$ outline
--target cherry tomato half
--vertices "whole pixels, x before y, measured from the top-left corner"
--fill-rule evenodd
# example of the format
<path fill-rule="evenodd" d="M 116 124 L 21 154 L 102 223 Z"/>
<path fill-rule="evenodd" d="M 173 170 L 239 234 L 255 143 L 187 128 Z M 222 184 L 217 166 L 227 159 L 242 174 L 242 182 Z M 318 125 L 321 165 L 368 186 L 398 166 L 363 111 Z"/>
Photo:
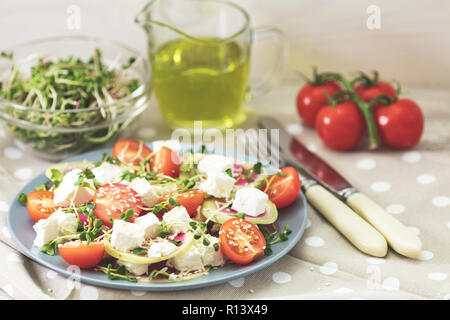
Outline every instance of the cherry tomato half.
<path fill-rule="evenodd" d="M 197 209 L 203 204 L 204 198 L 204 193 L 197 189 L 190 189 L 190 190 L 180 193 L 171 196 L 177 203 L 184 207 L 188 213 L 192 217 L 197 213 Z M 160 199 L 159 203 L 160 202 L 168 200 L 170 196 L 165 196 L 164 198 Z M 170 205 L 166 208 L 171 209 L 174 208 Z"/>
<path fill-rule="evenodd" d="M 219 246 L 224 254 L 232 261 L 238 264 L 248 264 L 257 258 L 265 250 L 266 244 L 265 238 L 259 229 L 253 224 L 245 220 L 238 218 L 233 218 L 226 221 L 225 223 L 221 225 L 219 233 Z"/>
<path fill-rule="evenodd" d="M 129 186 L 117 183 L 110 184 L 106 184 L 97 189 L 96 193 L 94 195 L 94 202 L 95 204 L 94 211 L 97 218 L 103 220 L 106 226 L 112 227 L 111 219 L 119 219 L 121 214 L 125 212 L 129 209 L 133 209 L 135 216 L 129 220 L 133 221 L 135 217 L 139 216 L 143 206 L 142 197 L 138 195 L 136 191 L 129 187 Z"/>
<path fill-rule="evenodd" d="M 153 151 L 149 148 L 142 142 L 130 139 L 121 139 L 116 142 L 114 146 L 112 154 L 113 158 L 117 158 L 121 161 L 128 164 L 133 165 L 139 165 L 141 161 L 147 158 Z"/>
<path fill-rule="evenodd" d="M 62 258 L 68 263 L 72 265 L 75 265 L 81 268 L 91 268 L 97 265 L 102 259 L 104 255 L 104 244 L 101 242 L 92 242 L 88 243 L 84 241 L 72 241 L 64 244 L 58 245 L 58 250 Z"/>
<path fill-rule="evenodd" d="M 33 191 L 28 194 L 27 201 L 27 210 L 30 217 L 36 222 L 42 219 L 48 218 L 51 214 L 57 210 L 57 206 L 55 204 L 53 200 L 54 196 L 53 192 L 49 191 L 41 190 L 36 190 L 38 191 Z"/>
<path fill-rule="evenodd" d="M 177 153 L 167 147 L 163 146 L 151 159 L 150 170 L 155 172 L 161 174 L 175 178 L 179 176 L 180 167 L 181 165 L 181 161 Z"/>
<path fill-rule="evenodd" d="M 269 200 L 273 202 L 277 208 L 283 208 L 289 205 L 295 201 L 298 197 L 300 192 L 300 181 L 298 173 L 296 169 L 292 167 L 285 167 L 280 170 L 281 175 L 277 177 L 277 175 L 269 177 L 268 181 L 272 181 L 271 182 L 268 189 L 266 192 L 269 196 Z"/>

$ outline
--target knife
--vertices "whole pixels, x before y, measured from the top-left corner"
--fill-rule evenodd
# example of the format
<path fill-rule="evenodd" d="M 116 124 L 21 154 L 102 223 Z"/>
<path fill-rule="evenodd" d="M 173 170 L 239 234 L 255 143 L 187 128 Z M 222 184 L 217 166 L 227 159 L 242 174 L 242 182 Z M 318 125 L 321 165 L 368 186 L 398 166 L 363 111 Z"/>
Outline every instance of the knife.
<path fill-rule="evenodd" d="M 353 230 L 351 236 L 356 237 L 359 242 L 362 233 L 358 229 L 364 226 L 352 214 L 343 208 L 347 207 L 350 212 L 355 212 L 366 221 L 384 237 L 391 248 L 400 254 L 412 258 L 418 258 L 421 252 L 422 244 L 420 240 L 414 233 L 367 196 L 354 187 L 334 169 L 327 163 L 308 149 L 285 130 L 281 123 L 271 117 L 261 117 L 258 122 L 258 127 L 266 129 L 277 129 L 279 133 L 279 144 L 280 152 L 284 160 L 298 169 L 304 176 L 311 177 L 317 184 L 313 183 L 304 187 L 306 197 L 316 208 L 352 242 L 356 245 L 342 230 L 345 228 Z M 371 241 L 381 254 L 383 245 L 371 231 L 370 236 Z M 343 205 L 338 205 L 336 201 L 332 201 L 332 196 L 328 191 L 343 200 L 348 206 L 338 200 Z M 370 230 L 365 227 L 363 232 Z M 358 242 L 357 248 L 362 243 Z M 336 219 L 338 224 L 334 224 Z"/>

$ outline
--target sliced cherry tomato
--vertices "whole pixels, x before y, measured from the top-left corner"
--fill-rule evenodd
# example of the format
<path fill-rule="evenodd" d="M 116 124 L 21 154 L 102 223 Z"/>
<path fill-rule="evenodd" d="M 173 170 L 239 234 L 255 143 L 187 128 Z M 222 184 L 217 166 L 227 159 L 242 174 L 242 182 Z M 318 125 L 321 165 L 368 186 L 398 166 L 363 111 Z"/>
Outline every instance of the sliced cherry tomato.
<path fill-rule="evenodd" d="M 114 146 L 112 154 L 113 158 L 117 158 L 121 161 L 128 164 L 135 165 L 139 165 L 141 161 L 147 158 L 153 151 L 149 148 L 142 142 L 130 139 L 123 139 L 117 141 Z"/>
<path fill-rule="evenodd" d="M 316 131 L 324 143 L 330 148 L 338 150 L 347 150 L 355 148 L 358 144 L 362 137 L 365 129 L 365 121 L 361 111 L 353 101 L 349 100 L 339 103 L 335 106 L 326 106 L 319 111 L 316 121 Z"/>
<path fill-rule="evenodd" d="M 395 101 L 391 104 L 387 106 L 381 106 L 376 112 L 375 117 L 381 141 L 391 147 L 401 149 L 411 147 L 418 143 L 422 135 L 424 127 L 424 118 L 420 107 L 412 100 L 403 98 Z"/>
<path fill-rule="evenodd" d="M 259 229 L 253 224 L 245 220 L 238 218 L 233 218 L 228 220 L 223 224 L 221 225 L 219 233 L 219 245 L 223 253 L 232 261 L 238 264 L 248 264 L 257 258 L 265 250 L 266 244 L 265 238 Z"/>
<path fill-rule="evenodd" d="M 28 194 L 27 201 L 27 210 L 30 216 L 33 220 L 37 222 L 41 219 L 47 219 L 51 214 L 57 210 L 57 206 L 55 204 L 53 200 L 54 196 L 53 192 L 49 191 L 41 190 L 33 191 Z"/>
<path fill-rule="evenodd" d="M 155 172 L 161 174 L 175 178 L 179 176 L 180 167 L 181 165 L 181 161 L 177 153 L 167 147 L 163 146 L 151 159 L 150 170 Z"/>
<path fill-rule="evenodd" d="M 308 84 L 301 89 L 298 94 L 296 99 L 297 109 L 298 113 L 304 122 L 306 124 L 311 127 L 315 127 L 315 121 L 318 113 L 321 108 L 325 106 L 330 105 L 324 92 L 326 92 L 331 98 L 337 91 L 341 90 L 339 84 L 333 81 L 332 81 L 321 84 Z"/>
<path fill-rule="evenodd" d="M 274 175 L 269 177 L 268 181 L 271 181 L 268 190 L 265 192 L 269 195 L 269 200 L 273 202 L 277 208 L 283 208 L 289 205 L 295 201 L 298 197 L 300 192 L 300 181 L 298 173 L 296 169 L 292 167 L 286 167 L 281 169 L 280 175 Z M 264 190 L 266 187 L 264 185 Z"/>
<path fill-rule="evenodd" d="M 94 211 L 97 218 L 103 220 L 105 225 L 111 227 L 112 225 L 110 219 L 119 219 L 121 214 L 129 209 L 133 209 L 135 215 L 130 220 L 131 223 L 142 211 L 143 202 L 142 201 L 142 197 L 138 195 L 136 191 L 129 187 L 129 186 L 117 183 L 113 183 L 111 184 L 106 184 L 98 188 L 94 196 L 94 202 L 95 204 Z"/>
<path fill-rule="evenodd" d="M 58 245 L 58 249 L 61 256 L 66 262 L 72 265 L 75 265 L 81 268 L 91 268 L 97 265 L 102 259 L 104 255 L 104 244 L 101 242 L 92 242 L 88 243 L 84 241 L 72 241 L 64 244 Z"/>
<path fill-rule="evenodd" d="M 176 202 L 183 206 L 191 217 L 197 213 L 197 209 L 203 204 L 204 198 L 204 193 L 197 189 L 192 189 L 187 191 L 171 196 Z M 165 196 L 158 202 L 162 202 L 168 200 L 170 196 Z M 168 204 L 167 208 L 172 210 L 173 206 L 169 205 Z"/>

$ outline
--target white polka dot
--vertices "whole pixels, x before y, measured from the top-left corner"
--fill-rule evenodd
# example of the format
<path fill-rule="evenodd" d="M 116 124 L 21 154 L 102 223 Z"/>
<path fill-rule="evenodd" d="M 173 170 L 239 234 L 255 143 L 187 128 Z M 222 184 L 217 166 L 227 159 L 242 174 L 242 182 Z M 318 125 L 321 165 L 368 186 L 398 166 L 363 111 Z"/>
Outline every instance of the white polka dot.
<path fill-rule="evenodd" d="M 428 278 L 432 280 L 438 281 L 442 281 L 448 278 L 447 274 L 440 272 L 432 272 L 428 274 Z"/>
<path fill-rule="evenodd" d="M 237 287 L 241 287 L 243 286 L 245 282 L 245 278 L 241 277 L 242 278 L 233 279 L 235 280 L 229 281 L 229 283 L 230 285 L 237 288 Z"/>
<path fill-rule="evenodd" d="M 306 228 L 310 228 L 312 224 L 311 223 L 310 219 L 307 219 L 307 223 Z"/>
<path fill-rule="evenodd" d="M 375 160 L 370 158 L 365 158 L 357 161 L 356 165 L 358 169 L 365 170 L 369 170 L 375 168 L 376 164 Z"/>
<path fill-rule="evenodd" d="M 421 251 L 421 253 L 419 257 L 419 260 L 426 261 L 431 260 L 434 256 L 433 252 L 425 250 Z"/>
<path fill-rule="evenodd" d="M 8 254 L 7 259 L 9 262 L 22 263 L 23 263 L 23 259 L 22 256 L 14 252 L 12 252 Z"/>
<path fill-rule="evenodd" d="M 412 226 L 409 226 L 408 229 L 410 229 L 415 235 L 419 235 L 420 233 L 420 229 L 416 227 Z"/>
<path fill-rule="evenodd" d="M 57 277 L 57 273 L 56 272 L 52 270 L 48 270 L 46 274 L 47 278 L 49 279 L 53 279 Z"/>
<path fill-rule="evenodd" d="M 4 129 L 2 128 L 0 128 L 0 137 L 5 137 L 6 134 L 5 133 Z"/>
<path fill-rule="evenodd" d="M 18 179 L 23 180 L 27 180 L 31 177 L 32 173 L 32 170 L 29 168 L 22 168 L 20 169 L 19 169 L 14 172 L 14 176 Z"/>
<path fill-rule="evenodd" d="M 333 292 L 340 294 L 349 294 L 354 293 L 354 290 L 350 288 L 342 287 L 343 288 L 338 288 Z"/>
<path fill-rule="evenodd" d="M 148 128 L 143 128 L 139 129 L 138 134 L 138 135 L 141 139 L 145 139 L 147 140 L 153 138 L 156 134 L 156 130 L 152 128 L 150 128 L 146 127 Z"/>
<path fill-rule="evenodd" d="M 295 135 L 300 135 L 303 131 L 303 127 L 299 124 L 291 124 L 287 126 L 287 130 L 290 134 Z"/>
<path fill-rule="evenodd" d="M 430 184 L 436 181 L 436 177 L 430 174 L 420 174 L 416 179 L 419 184 Z"/>
<path fill-rule="evenodd" d="M 99 294 L 97 288 L 96 288 L 92 286 L 84 286 L 81 290 L 80 295 L 80 299 L 83 300 L 98 300 Z"/>
<path fill-rule="evenodd" d="M 394 291 L 399 290 L 400 286 L 400 282 L 397 278 L 393 277 L 388 277 L 383 281 L 382 288 L 389 291 Z"/>
<path fill-rule="evenodd" d="M 371 257 L 366 259 L 367 263 L 375 265 L 380 265 L 385 263 L 386 262 L 385 259 L 381 258 L 375 258 Z"/>
<path fill-rule="evenodd" d="M 325 274 L 326 275 L 330 275 L 336 273 L 338 270 L 338 265 L 334 262 L 330 261 L 325 263 L 319 268 L 321 273 Z"/>
<path fill-rule="evenodd" d="M 450 198 L 446 196 L 437 196 L 432 199 L 432 204 L 437 207 L 445 207 L 449 205 L 450 205 Z"/>
<path fill-rule="evenodd" d="M 0 200 L 0 211 L 4 211 L 4 212 L 8 211 L 9 207 L 8 203 L 4 201 Z"/>
<path fill-rule="evenodd" d="M 386 192 L 390 190 L 391 189 L 391 185 L 388 183 L 384 181 L 377 181 L 371 185 L 372 190 L 376 192 Z"/>
<path fill-rule="evenodd" d="M 5 157 L 12 160 L 16 160 L 22 158 L 23 154 L 24 153 L 20 150 L 16 148 L 12 147 L 6 147 L 3 152 Z"/>
<path fill-rule="evenodd" d="M 10 239 L 11 237 L 11 235 L 8 228 L 6 226 L 2 228 L 4 229 L 2 230 L 3 234 L 5 237 Z"/>
<path fill-rule="evenodd" d="M 392 204 L 388 206 L 387 205 L 386 209 L 389 213 L 394 214 L 400 214 L 404 212 L 405 210 L 405 206 L 401 204 Z"/>
<path fill-rule="evenodd" d="M 323 246 L 325 242 L 324 241 L 321 237 L 311 236 L 313 237 L 309 237 L 305 239 L 306 244 L 312 247 L 319 247 Z"/>
<path fill-rule="evenodd" d="M 146 294 L 146 291 L 140 290 L 131 290 L 131 292 L 130 290 L 131 294 L 138 297 L 143 296 Z"/>
<path fill-rule="evenodd" d="M 11 284 L 7 284 L 5 285 L 1 288 L 7 295 L 9 295 L 12 299 L 14 296 L 14 289 L 12 285 Z"/>
<path fill-rule="evenodd" d="M 312 152 L 318 151 L 317 150 L 317 149 L 316 145 L 312 144 L 308 144 L 310 145 L 307 145 L 307 149 Z"/>
<path fill-rule="evenodd" d="M 403 161 L 410 163 L 415 163 L 421 160 L 421 155 L 419 152 L 415 151 L 408 151 L 410 152 L 405 152 L 402 156 Z"/>
<path fill-rule="evenodd" d="M 447 226 L 450 230 L 450 220 L 447 224 Z"/>
<path fill-rule="evenodd" d="M 290 282 L 292 278 L 291 275 L 285 272 L 276 272 L 272 275 L 272 279 L 275 283 L 280 284 L 282 284 Z"/>

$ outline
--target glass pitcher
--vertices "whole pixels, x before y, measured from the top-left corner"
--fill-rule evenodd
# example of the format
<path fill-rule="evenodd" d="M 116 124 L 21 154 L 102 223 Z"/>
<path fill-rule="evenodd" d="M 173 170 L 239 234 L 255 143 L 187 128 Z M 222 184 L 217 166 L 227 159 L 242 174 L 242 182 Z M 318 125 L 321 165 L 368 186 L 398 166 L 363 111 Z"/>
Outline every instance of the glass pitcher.
<path fill-rule="evenodd" d="M 148 54 L 152 69 L 152 85 L 162 115 L 172 128 L 193 128 L 195 121 L 202 121 L 202 127 L 227 128 L 236 127 L 245 120 L 245 113 L 243 109 L 243 102 L 246 97 L 265 93 L 279 80 L 284 70 L 287 52 L 283 35 L 279 30 L 267 27 L 255 29 L 250 28 L 250 18 L 247 12 L 236 4 L 220 0 L 151 0 L 137 16 L 136 20 L 144 29 L 148 38 Z M 271 67 L 266 69 L 266 75 L 257 83 L 249 86 L 250 56 L 251 45 L 256 40 L 268 40 L 276 42 L 277 56 Z"/>

